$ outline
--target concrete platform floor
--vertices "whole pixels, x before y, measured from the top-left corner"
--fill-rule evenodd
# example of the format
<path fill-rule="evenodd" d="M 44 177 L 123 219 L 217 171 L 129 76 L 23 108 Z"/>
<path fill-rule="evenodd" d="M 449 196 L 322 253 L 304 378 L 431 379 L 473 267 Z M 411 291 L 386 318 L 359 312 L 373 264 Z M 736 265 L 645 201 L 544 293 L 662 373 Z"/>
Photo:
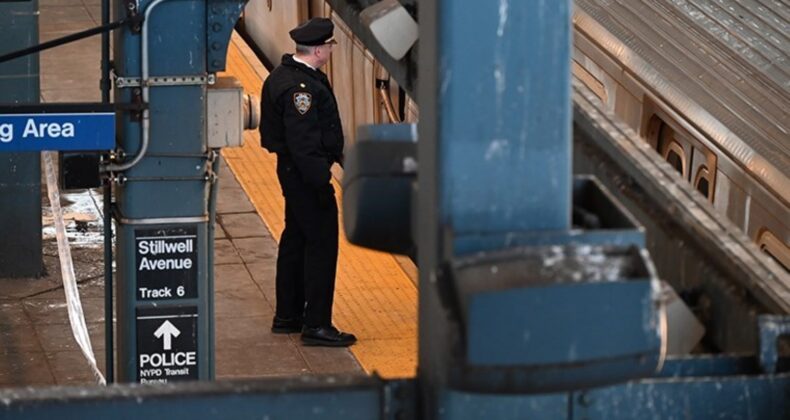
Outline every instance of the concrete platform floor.
<path fill-rule="evenodd" d="M 269 330 L 273 311 L 276 244 L 226 165 L 221 170 L 215 254 L 216 375 L 218 379 L 250 378 L 325 373 L 363 372 L 349 350 L 301 346 L 298 335 L 274 335 Z M 44 245 L 46 276 L 37 278 L 0 279 L 0 387 L 90 384 L 96 382 L 71 333 L 62 283 L 57 248 L 54 238 L 46 238 Z M 105 360 L 103 251 L 100 245 L 82 244 L 71 248 L 83 309 L 99 367 L 104 371 Z M 101 231 L 100 219 L 88 224 L 90 230 Z"/>

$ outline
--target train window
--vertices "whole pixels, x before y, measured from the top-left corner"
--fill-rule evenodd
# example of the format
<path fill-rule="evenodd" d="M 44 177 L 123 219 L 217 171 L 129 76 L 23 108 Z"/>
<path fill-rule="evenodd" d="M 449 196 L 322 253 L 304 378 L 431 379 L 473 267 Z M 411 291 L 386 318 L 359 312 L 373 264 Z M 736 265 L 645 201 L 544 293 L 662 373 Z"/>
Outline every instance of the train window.
<path fill-rule="evenodd" d="M 686 160 L 686 154 L 683 147 L 675 138 L 674 131 L 666 124 L 662 122 L 660 127 L 658 130 L 658 140 L 657 144 L 658 150 L 662 157 L 685 179 L 687 179 Z"/>
<path fill-rule="evenodd" d="M 705 178 L 700 178 L 697 183 L 697 190 L 701 193 L 707 198 L 709 195 L 709 183 L 707 179 Z"/>
<path fill-rule="evenodd" d="M 790 247 L 778 238 L 769 230 L 763 229 L 758 239 L 759 248 L 782 266 L 785 270 L 790 271 Z"/>
<path fill-rule="evenodd" d="M 650 119 L 644 120 L 641 130 L 644 138 L 650 145 L 666 161 L 687 181 L 710 201 L 714 202 L 717 166 L 717 156 L 702 141 L 675 123 L 652 104 L 649 99 L 645 99 L 645 115 L 650 115 Z"/>
<path fill-rule="evenodd" d="M 701 165 L 697 173 L 694 184 L 696 190 L 703 194 L 706 198 L 710 198 L 710 175 L 708 169 L 705 165 Z"/>
<path fill-rule="evenodd" d="M 680 154 L 675 150 L 669 149 L 665 157 L 665 158 L 670 165 L 674 167 L 679 174 L 683 175 L 683 160 Z"/>

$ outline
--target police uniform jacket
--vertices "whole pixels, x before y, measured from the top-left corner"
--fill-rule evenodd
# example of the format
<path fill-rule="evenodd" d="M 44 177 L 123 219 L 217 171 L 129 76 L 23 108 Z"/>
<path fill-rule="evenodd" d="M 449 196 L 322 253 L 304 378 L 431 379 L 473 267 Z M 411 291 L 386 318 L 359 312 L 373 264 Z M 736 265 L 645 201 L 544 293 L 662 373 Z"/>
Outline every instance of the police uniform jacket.
<path fill-rule="evenodd" d="M 292 54 L 285 54 L 281 64 L 269 76 L 264 84 L 261 101 L 262 105 L 261 143 L 267 150 L 278 154 L 278 173 L 282 184 L 290 183 L 280 171 L 280 163 L 285 163 L 286 169 L 292 163 L 304 183 L 317 189 L 327 186 L 331 177 L 330 168 L 334 162 L 342 162 L 344 138 L 336 100 L 326 75 L 294 60 Z M 286 194 L 290 185 L 281 185 Z"/>

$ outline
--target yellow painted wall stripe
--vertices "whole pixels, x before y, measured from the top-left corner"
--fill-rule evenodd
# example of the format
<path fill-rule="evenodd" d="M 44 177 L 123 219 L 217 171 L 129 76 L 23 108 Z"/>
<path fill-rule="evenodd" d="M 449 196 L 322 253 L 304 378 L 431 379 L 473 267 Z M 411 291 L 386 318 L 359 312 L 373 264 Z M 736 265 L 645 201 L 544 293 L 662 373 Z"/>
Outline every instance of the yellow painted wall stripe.
<path fill-rule="evenodd" d="M 417 356 L 417 289 L 393 255 L 360 248 L 349 243 L 341 230 L 337 283 L 335 293 L 334 320 L 339 329 L 355 333 L 360 340 L 350 349 L 367 373 L 377 372 L 384 378 L 410 377 L 415 375 Z M 279 240 L 284 224 L 284 203 L 275 170 L 276 157 L 261 149 L 258 131 L 248 131 L 244 133 L 245 143 L 243 147 L 222 150 L 224 157 L 274 238 Z M 228 73 L 238 78 L 248 92 L 260 95 L 263 80 L 268 74 L 240 38 L 235 34 L 228 55 Z M 341 189 L 337 182 L 333 181 L 339 197 Z"/>

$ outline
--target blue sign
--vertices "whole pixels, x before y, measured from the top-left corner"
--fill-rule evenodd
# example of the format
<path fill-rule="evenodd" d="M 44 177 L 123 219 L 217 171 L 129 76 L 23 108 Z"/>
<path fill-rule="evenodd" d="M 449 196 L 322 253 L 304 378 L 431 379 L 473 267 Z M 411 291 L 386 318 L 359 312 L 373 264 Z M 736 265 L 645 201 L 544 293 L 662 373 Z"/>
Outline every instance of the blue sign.
<path fill-rule="evenodd" d="M 95 150 L 109 150 L 115 148 L 115 114 L 111 112 L 101 112 L 99 113 L 23 114 L 0 114 L 0 152 L 13 151 L 36 151 L 51 150 L 55 151 L 78 150 L 84 151 Z"/>

